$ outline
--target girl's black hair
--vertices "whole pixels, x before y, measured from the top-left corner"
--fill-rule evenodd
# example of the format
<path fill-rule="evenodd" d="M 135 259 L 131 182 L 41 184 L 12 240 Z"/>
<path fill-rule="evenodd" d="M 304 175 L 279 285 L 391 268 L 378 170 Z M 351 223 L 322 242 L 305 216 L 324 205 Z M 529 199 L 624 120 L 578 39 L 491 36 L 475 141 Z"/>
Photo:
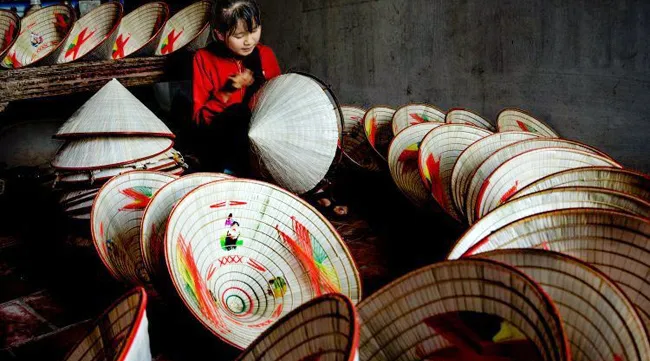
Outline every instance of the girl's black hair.
<path fill-rule="evenodd" d="M 246 25 L 249 32 L 253 32 L 253 29 L 261 24 L 261 19 L 259 7 L 255 0 L 215 0 L 212 7 L 211 26 L 226 37 L 233 33 L 236 29 L 240 20 Z"/>

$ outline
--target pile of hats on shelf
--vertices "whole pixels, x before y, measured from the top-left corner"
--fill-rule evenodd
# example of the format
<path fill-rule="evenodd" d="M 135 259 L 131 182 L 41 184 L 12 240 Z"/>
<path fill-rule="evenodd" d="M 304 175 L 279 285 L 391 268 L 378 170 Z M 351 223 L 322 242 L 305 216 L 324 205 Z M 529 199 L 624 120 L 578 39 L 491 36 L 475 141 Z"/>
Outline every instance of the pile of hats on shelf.
<path fill-rule="evenodd" d="M 79 219 L 90 219 L 90 212 L 93 201 L 100 187 L 113 176 L 132 170 L 141 169 L 155 170 L 172 175 L 181 175 L 187 167 L 180 153 L 173 149 L 174 135 L 160 119 L 134 96 L 118 81 L 113 79 L 96 93 L 63 124 L 54 137 L 66 141 L 57 154 L 52 164 L 56 173 L 55 187 L 62 192 L 60 203 L 68 216 Z"/>

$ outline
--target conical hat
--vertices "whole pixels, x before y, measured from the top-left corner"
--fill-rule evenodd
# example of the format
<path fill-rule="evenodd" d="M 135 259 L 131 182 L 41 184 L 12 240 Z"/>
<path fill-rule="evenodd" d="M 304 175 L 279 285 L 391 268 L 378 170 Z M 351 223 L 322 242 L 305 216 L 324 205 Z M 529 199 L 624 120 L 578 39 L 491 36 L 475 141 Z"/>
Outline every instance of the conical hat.
<path fill-rule="evenodd" d="M 551 147 L 573 149 L 589 152 L 602 156 L 606 156 L 601 152 L 587 145 L 578 142 L 561 139 L 538 138 L 534 139 L 525 140 L 510 144 L 499 149 L 482 162 L 470 177 L 468 189 L 466 196 L 466 215 L 470 224 L 475 223 L 475 210 L 480 190 L 484 182 L 501 164 L 518 155 L 531 150 Z"/>
<path fill-rule="evenodd" d="M 144 266 L 140 244 L 140 229 L 141 221 L 145 208 L 157 190 L 177 177 L 164 173 L 148 171 L 132 171 L 113 178 L 102 187 L 96 196 L 91 215 L 91 226 L 93 241 L 101 259 L 107 268 L 116 279 L 136 284 L 145 284 L 150 281 L 149 276 Z"/>
<path fill-rule="evenodd" d="M 517 248 L 541 248 L 564 253 L 576 257 L 593 265 L 611 278 L 621 287 L 638 309 L 647 329 L 650 325 L 650 302 L 647 296 L 650 292 L 650 267 L 647 262 L 650 257 L 650 223 L 648 219 L 613 211 L 589 209 L 576 209 L 550 212 L 531 216 L 510 224 L 493 233 L 467 251 L 466 256 L 498 249 Z"/>
<path fill-rule="evenodd" d="M 435 106 L 426 104 L 409 104 L 397 109 L 393 115 L 391 123 L 393 135 L 396 135 L 404 129 L 412 125 L 427 122 L 433 122 L 444 123 L 445 116 L 445 112 Z"/>
<path fill-rule="evenodd" d="M 388 159 L 388 163 L 391 175 L 398 188 L 411 202 L 417 206 L 421 207 L 427 204 L 430 198 L 429 193 L 423 183 L 418 166 L 418 154 L 422 140 L 433 129 L 444 124 L 436 122 L 426 122 L 409 126 L 400 132 L 393 140 L 389 148 Z"/>
<path fill-rule="evenodd" d="M 513 360 L 570 360 L 568 344 L 559 314 L 546 294 L 533 280 L 514 268 L 497 262 L 473 259 L 438 263 L 412 272 L 384 287 L 359 304 L 358 311 L 362 326 L 360 335 L 359 352 L 361 360 L 490 360 L 489 355 L 499 360 L 512 358 L 500 353 L 507 351 L 515 352 Z M 512 331 L 514 337 L 504 337 L 507 330 Z"/>
<path fill-rule="evenodd" d="M 629 170 L 607 167 L 587 167 L 585 168 L 573 169 L 553 174 L 539 180 L 522 189 L 513 195 L 512 200 L 535 192 L 549 189 L 572 186 L 580 186 L 604 188 L 626 193 L 650 202 L 650 176 Z"/>
<path fill-rule="evenodd" d="M 451 187 L 454 203 L 459 211 L 465 214 L 466 193 L 468 192 L 469 184 L 472 175 L 481 164 L 484 161 L 491 155 L 499 149 L 506 146 L 520 141 L 537 137 L 537 135 L 526 132 L 506 132 L 502 133 L 496 133 L 485 137 L 475 142 L 462 152 L 453 166 L 451 180 Z"/>
<path fill-rule="evenodd" d="M 337 147 L 342 136 L 342 125 L 338 106 L 333 100 L 328 89 L 311 77 L 299 74 L 285 74 L 268 81 L 261 91 L 253 111 L 249 132 L 249 136 L 254 153 L 273 179 L 282 187 L 299 194 L 304 193 L 314 188 L 327 174 L 337 155 Z"/>
<path fill-rule="evenodd" d="M 132 135 L 155 136 L 174 138 L 174 134 L 160 119 L 116 79 L 112 79 L 97 92 L 66 121 L 56 133 L 55 138 L 63 138 L 116 135 Z"/>
<path fill-rule="evenodd" d="M 269 361 L 292 360 L 317 360 L 326 359 L 346 361 L 353 361 L 358 360 L 357 352 L 359 337 L 359 326 L 355 307 L 347 297 L 339 294 L 327 294 L 319 297 L 299 306 L 270 327 L 257 339 L 238 357 L 236 361 Z"/>
<path fill-rule="evenodd" d="M 514 131 L 520 131 L 531 132 L 546 137 L 556 138 L 560 136 L 548 125 L 522 110 L 514 108 L 507 108 L 502 110 L 497 117 L 497 125 L 499 132 Z"/>
<path fill-rule="evenodd" d="M 367 141 L 363 128 L 362 120 L 367 110 L 350 106 L 341 106 L 341 110 L 343 114 L 343 153 L 348 159 L 352 163 L 361 168 L 371 171 L 379 171 L 381 166 L 374 151 Z"/>
<path fill-rule="evenodd" d="M 451 175 L 454 164 L 462 152 L 473 143 L 493 133 L 488 130 L 463 124 L 446 124 L 431 131 L 422 142 L 418 160 L 419 169 L 425 186 L 431 193 L 435 201 L 450 215 L 457 220 L 461 220 L 459 213 L 456 209 L 451 196 Z"/>
<path fill-rule="evenodd" d="M 82 189 L 80 190 L 68 191 L 63 193 L 59 199 L 59 203 L 62 207 L 66 207 L 70 205 L 74 205 L 76 203 L 85 201 L 89 199 L 94 199 L 99 189 Z"/>
<path fill-rule="evenodd" d="M 388 148 L 393 137 L 391 124 L 395 109 L 383 106 L 376 106 L 367 111 L 363 118 L 363 125 L 366 138 L 372 147 L 383 160 L 387 159 Z"/>
<path fill-rule="evenodd" d="M 301 304 L 324 293 L 339 292 L 358 302 L 361 296 L 359 276 L 353 260 L 344 243 L 332 225 L 303 200 L 280 188 L 263 182 L 241 179 L 228 179 L 205 184 L 188 193 L 173 209 L 169 218 L 165 239 L 165 256 L 169 272 L 176 289 L 190 311 L 214 334 L 236 347 L 245 348 L 268 327 L 284 315 Z"/>
<path fill-rule="evenodd" d="M 213 181 L 231 178 L 233 177 L 220 173 L 195 173 L 190 175 L 171 181 L 158 190 L 147 206 L 142 217 L 141 228 L 140 246 L 142 253 L 144 264 L 150 276 L 154 277 L 165 271 L 165 263 L 163 247 L 163 243 L 169 215 L 172 209 L 180 199 L 192 190 L 201 185 Z"/>
<path fill-rule="evenodd" d="M 210 39 L 210 25 L 209 21 L 211 10 L 211 5 L 210 1 L 198 1 L 184 8 L 170 18 L 165 25 L 161 38 L 156 50 L 155 55 L 168 55 L 187 46 L 190 51 L 196 50 L 207 45 Z"/>
<path fill-rule="evenodd" d="M 109 360 L 132 361 L 152 360 L 148 330 L 148 320 L 146 315 L 147 295 L 143 288 L 138 287 L 132 290 L 122 297 L 101 316 L 90 331 L 72 350 L 66 357 L 64 361 L 86 361 Z"/>
<path fill-rule="evenodd" d="M 650 344 L 643 324 L 634 306 L 623 292 L 604 274 L 581 260 L 558 253 L 532 249 L 496 251 L 479 255 L 479 257 L 505 263 L 519 269 L 538 282 L 554 302 L 558 309 L 566 330 L 573 360 L 617 360 L 640 361 L 650 359 Z"/>
<path fill-rule="evenodd" d="M 118 2 L 110 2 L 102 4 L 98 7 L 92 10 L 76 22 L 64 42 L 64 46 L 58 50 L 57 63 L 61 64 L 70 62 L 81 59 L 88 60 L 102 60 L 111 59 L 112 49 L 117 37 L 119 24 L 123 14 L 123 10 L 122 5 Z"/>
<path fill-rule="evenodd" d="M 39 62 L 50 63 L 54 61 L 59 49 L 63 46 L 63 41 L 71 31 L 72 25 L 76 19 L 75 12 L 69 6 L 56 4 L 42 8 L 23 18 L 21 22 L 21 31 L 15 42 L 7 53 L 2 62 L 2 66 L 8 68 L 19 68 Z"/>
<path fill-rule="evenodd" d="M 172 139 L 157 137 L 130 137 L 126 136 L 108 138 L 100 137 L 86 138 L 69 142 L 64 145 L 56 156 L 52 163 L 53 167 L 63 170 L 87 170 L 116 167 L 120 165 L 136 162 L 145 159 L 150 158 L 165 152 L 171 148 L 173 144 Z"/>
<path fill-rule="evenodd" d="M 448 112 L 445 118 L 445 122 L 449 124 L 462 124 L 476 126 L 494 132 L 496 131 L 496 127 L 483 117 L 476 113 L 466 109 L 458 108 L 451 108 Z"/>
<path fill-rule="evenodd" d="M 491 175 L 487 177 L 482 186 L 477 200 L 475 218 L 479 218 L 506 202 L 516 191 L 548 175 L 569 169 L 591 166 L 610 166 L 616 168 L 622 168 L 619 164 L 609 158 L 602 157 L 591 153 L 572 149 L 560 148 L 543 148 L 529 151 L 516 156 L 500 165 Z"/>
<path fill-rule="evenodd" d="M 650 217 L 650 203 L 625 193 L 599 188 L 575 187 L 566 187 L 546 190 L 534 193 L 515 199 L 511 200 L 490 212 L 479 220 L 456 242 L 449 255 L 448 259 L 455 259 L 460 257 L 472 246 L 493 232 L 508 224 L 533 215 L 555 210 L 578 208 L 608 209 L 646 217 Z"/>
<path fill-rule="evenodd" d="M 114 43 L 111 55 L 112 59 L 120 59 L 131 55 L 136 56 L 140 55 L 145 56 L 153 55 L 161 38 L 163 28 L 169 17 L 169 8 L 166 3 L 159 1 L 155 1 L 143 5 L 139 7 L 123 17 L 119 27 L 118 34 Z"/>
<path fill-rule="evenodd" d="M 15 42 L 20 32 L 20 26 L 21 24 L 19 16 L 14 12 L 0 9 L 0 59 L 4 59 L 5 56 L 9 50 Z"/>

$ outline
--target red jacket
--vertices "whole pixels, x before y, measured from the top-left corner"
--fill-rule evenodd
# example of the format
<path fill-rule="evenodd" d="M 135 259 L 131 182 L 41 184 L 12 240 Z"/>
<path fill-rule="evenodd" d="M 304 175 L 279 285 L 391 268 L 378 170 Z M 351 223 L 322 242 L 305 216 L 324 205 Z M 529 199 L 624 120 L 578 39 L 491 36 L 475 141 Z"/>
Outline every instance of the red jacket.
<path fill-rule="evenodd" d="M 227 95 L 220 90 L 224 88 L 230 77 L 244 71 L 241 60 L 230 57 L 222 57 L 207 49 L 201 49 L 195 54 L 193 64 L 193 120 L 198 125 L 209 125 L 216 113 L 221 113 L 225 108 L 243 101 L 246 88 L 239 89 Z M 276 58 L 270 47 L 258 44 L 257 48 L 259 51 L 263 75 L 267 81 L 281 74 L 280 68 Z"/>

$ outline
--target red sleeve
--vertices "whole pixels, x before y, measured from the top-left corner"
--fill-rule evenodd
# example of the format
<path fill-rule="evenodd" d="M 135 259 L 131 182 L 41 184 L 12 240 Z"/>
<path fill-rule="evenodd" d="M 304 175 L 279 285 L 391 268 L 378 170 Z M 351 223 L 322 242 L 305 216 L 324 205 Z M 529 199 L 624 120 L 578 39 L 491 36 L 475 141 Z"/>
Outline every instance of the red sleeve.
<path fill-rule="evenodd" d="M 264 46 L 261 51 L 262 65 L 265 75 L 264 73 L 266 79 L 269 80 L 278 76 L 281 75 L 281 70 L 276 57 L 272 49 L 269 47 Z"/>
<path fill-rule="evenodd" d="M 224 110 L 225 106 L 222 102 L 213 97 L 215 85 L 211 80 L 206 70 L 204 58 L 201 51 L 195 53 L 193 64 L 193 121 L 198 125 L 208 125 L 211 123 L 215 113 L 220 113 Z"/>

